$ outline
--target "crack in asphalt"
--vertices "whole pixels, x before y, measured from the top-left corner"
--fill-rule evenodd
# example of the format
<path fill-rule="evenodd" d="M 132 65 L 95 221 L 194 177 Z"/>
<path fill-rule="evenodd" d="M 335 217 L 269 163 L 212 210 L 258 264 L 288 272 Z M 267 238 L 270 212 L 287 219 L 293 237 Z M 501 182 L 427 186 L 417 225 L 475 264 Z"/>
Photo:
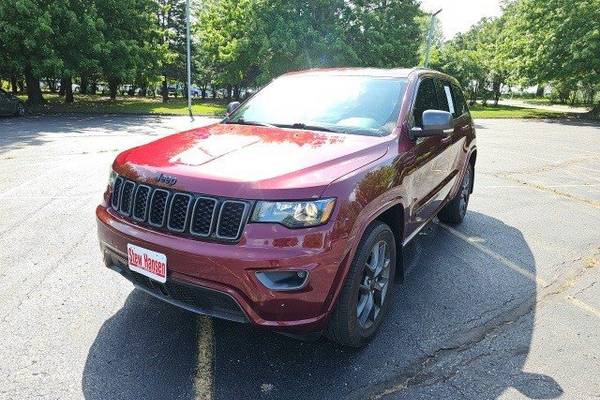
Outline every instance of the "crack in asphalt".
<path fill-rule="evenodd" d="M 370 388 L 366 391 L 357 391 L 349 395 L 348 399 L 359 399 L 368 398 L 372 400 L 376 400 L 415 386 L 425 386 L 449 379 L 457 372 L 451 373 L 462 364 L 467 365 L 473 362 L 482 355 L 478 355 L 461 362 L 454 363 L 450 372 L 442 375 L 431 373 L 432 369 L 442 361 L 448 359 L 474 347 L 495 332 L 500 332 L 502 328 L 513 324 L 532 312 L 536 303 L 535 296 L 529 296 L 517 306 L 489 320 L 485 323 L 461 333 L 460 337 L 468 339 L 439 348 L 417 360 L 406 368 L 404 373 L 395 376 Z"/>
<path fill-rule="evenodd" d="M 492 176 L 519 184 L 530 188 L 549 193 L 551 193 L 569 200 L 573 200 L 593 207 L 594 208 L 600 208 L 600 201 L 598 201 L 578 196 L 565 192 L 559 190 L 555 188 L 551 187 L 538 183 L 534 183 L 523 180 L 515 177 L 510 174 L 491 174 Z"/>
<path fill-rule="evenodd" d="M 446 382 L 458 373 L 459 369 L 468 365 L 489 354 L 483 353 L 451 365 L 450 370 L 443 374 L 437 374 L 433 372 L 434 368 L 442 362 L 468 350 L 473 348 L 494 334 L 503 332 L 533 311 L 536 305 L 540 305 L 552 297 L 560 295 L 574 286 L 589 268 L 585 265 L 581 265 L 574 273 L 559 275 L 563 279 L 558 279 L 540 288 L 539 295 L 528 296 L 517 306 L 488 320 L 483 324 L 472 328 L 457 335 L 455 343 L 450 342 L 447 346 L 441 347 L 410 364 L 404 372 L 383 381 L 367 389 L 353 392 L 346 398 L 353 399 L 359 399 L 368 398 L 372 400 L 377 400 L 412 387 L 433 385 L 440 382 Z M 580 308 L 593 313 L 598 312 L 582 302 Z M 564 296 L 572 303 L 576 305 L 579 300 L 569 296 Z M 570 261 L 574 263 L 586 259 L 583 255 Z M 539 279 L 533 282 L 539 285 Z M 592 260 L 599 254 L 595 253 Z"/>

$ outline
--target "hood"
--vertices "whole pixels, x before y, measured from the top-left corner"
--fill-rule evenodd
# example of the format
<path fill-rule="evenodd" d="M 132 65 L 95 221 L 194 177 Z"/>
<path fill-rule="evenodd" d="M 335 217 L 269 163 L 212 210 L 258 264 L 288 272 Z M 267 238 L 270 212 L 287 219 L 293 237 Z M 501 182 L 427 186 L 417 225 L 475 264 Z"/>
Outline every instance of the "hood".
<path fill-rule="evenodd" d="M 169 136 L 122 153 L 118 156 L 113 166 L 116 172 L 133 179 L 155 185 L 166 186 L 156 179 L 162 174 L 177 180 L 171 187 L 180 190 L 220 196 L 253 199 L 311 198 L 320 196 L 323 191 L 332 181 L 381 157 L 387 152 L 390 137 L 377 137 L 228 124 L 217 124 Z"/>

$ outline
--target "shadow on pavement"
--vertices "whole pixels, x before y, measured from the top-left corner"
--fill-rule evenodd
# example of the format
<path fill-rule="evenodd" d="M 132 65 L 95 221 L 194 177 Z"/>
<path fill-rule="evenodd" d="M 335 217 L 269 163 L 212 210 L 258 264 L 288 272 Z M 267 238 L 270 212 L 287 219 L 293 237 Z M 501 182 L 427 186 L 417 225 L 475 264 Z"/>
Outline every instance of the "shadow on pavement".
<path fill-rule="evenodd" d="M 136 115 L 75 115 L 37 116 L 30 116 L 18 118 L 0 118 L 0 153 L 25 147 L 45 144 L 44 135 L 50 135 L 54 134 L 67 135 L 87 134 L 91 132 L 114 136 L 121 134 L 125 131 L 138 134 L 153 136 L 157 129 L 165 127 L 165 116 Z"/>
<path fill-rule="evenodd" d="M 160 302 L 138 290 L 133 290 L 120 311 L 104 323 L 88 353 L 82 380 L 83 396 L 88 400 L 113 399 L 194 399 L 193 379 L 197 363 L 197 328 L 195 315 Z"/>
<path fill-rule="evenodd" d="M 385 393 L 385 398 L 452 398 L 462 396 L 475 399 L 494 399 L 511 387 L 532 398 L 555 398 L 563 394 L 559 384 L 550 377 L 522 370 L 530 350 L 535 312 L 536 285 L 531 279 L 509 268 L 500 261 L 502 257 L 522 267 L 535 277 L 536 269 L 535 260 L 520 231 L 486 215 L 471 211 L 459 230 L 501 257 L 491 258 L 451 232 L 433 223 L 408 246 L 410 270 L 404 284 L 396 287 L 394 305 L 376 337 L 366 348 L 359 350 L 342 348 L 323 339 L 313 343 L 307 343 L 243 325 L 213 319 L 214 343 L 214 398 L 219 399 L 314 399 L 365 398 Z M 197 336 L 192 316 L 133 291 L 123 308 L 102 327 L 89 353 L 82 382 L 86 399 L 115 398 L 192 398 Z"/>

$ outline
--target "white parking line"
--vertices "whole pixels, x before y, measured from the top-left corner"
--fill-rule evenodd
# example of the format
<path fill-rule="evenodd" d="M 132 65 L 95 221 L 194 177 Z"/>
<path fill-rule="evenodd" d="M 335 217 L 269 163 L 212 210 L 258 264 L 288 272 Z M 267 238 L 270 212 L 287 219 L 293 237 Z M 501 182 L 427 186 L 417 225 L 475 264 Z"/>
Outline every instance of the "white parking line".
<path fill-rule="evenodd" d="M 198 327 L 197 364 L 194 381 L 195 397 L 198 400 L 212 400 L 213 396 L 214 366 L 213 364 L 214 360 L 213 354 L 214 350 L 213 335 L 213 326 L 211 317 L 201 316 L 198 319 Z"/>
<path fill-rule="evenodd" d="M 559 185 L 544 185 L 544 187 L 551 188 L 557 188 L 580 187 L 600 187 L 600 184 L 563 184 Z M 500 188 L 529 188 L 525 185 L 482 185 L 477 187 L 482 188 L 489 189 Z M 539 183 L 534 183 L 537 184 Z"/>
<path fill-rule="evenodd" d="M 533 282 L 540 288 L 546 287 L 550 284 L 546 280 L 538 277 L 521 265 L 517 264 L 503 256 L 484 246 L 480 242 L 476 237 L 472 239 L 468 236 L 457 230 L 447 225 L 440 223 L 437 224 L 449 233 L 460 239 L 501 263 L 503 265 L 518 273 Z M 566 294 L 561 297 L 573 305 L 586 312 L 600 319 L 600 310 L 572 296 Z"/>

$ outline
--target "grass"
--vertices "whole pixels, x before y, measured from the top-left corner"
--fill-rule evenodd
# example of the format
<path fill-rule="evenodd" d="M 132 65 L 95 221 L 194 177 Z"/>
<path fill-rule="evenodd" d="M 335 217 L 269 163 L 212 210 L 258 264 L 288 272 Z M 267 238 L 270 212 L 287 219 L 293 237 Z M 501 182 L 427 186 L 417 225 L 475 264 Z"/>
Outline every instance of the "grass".
<path fill-rule="evenodd" d="M 28 107 L 28 112 L 36 114 L 75 113 L 96 114 L 151 114 L 174 115 L 188 115 L 187 102 L 184 98 L 171 99 L 166 103 L 162 103 L 161 98 L 119 97 L 114 101 L 107 97 L 96 95 L 75 95 L 75 102 L 71 104 L 64 104 L 64 100 L 55 94 L 44 94 L 45 104 L 38 106 Z M 194 115 L 216 116 L 221 116 L 225 114 L 226 110 L 226 106 L 224 102 L 220 101 L 204 100 L 194 100 L 192 107 Z M 20 97 L 26 101 L 26 97 Z"/>
<path fill-rule="evenodd" d="M 171 99 L 166 103 L 162 103 L 161 98 L 119 97 L 112 102 L 107 96 L 75 94 L 75 102 L 71 104 L 64 104 L 64 99 L 55 94 L 45 93 L 44 97 L 47 102 L 42 106 L 29 107 L 28 111 L 35 114 L 79 113 L 86 114 L 150 114 L 173 115 L 187 115 L 187 104 L 184 98 Z M 546 119 L 567 117 L 569 115 L 562 112 L 503 105 L 496 106 L 490 105 L 484 107 L 478 104 L 471 107 L 471 111 L 474 118 L 511 118 Z M 222 100 L 193 100 L 193 115 L 218 116 L 224 116 L 226 109 L 226 102 Z M 26 96 L 20 96 L 24 101 Z"/>
<path fill-rule="evenodd" d="M 493 106 L 494 105 L 483 106 L 479 104 L 470 107 L 472 116 L 475 118 L 488 118 L 511 119 L 549 119 L 564 118 L 569 116 L 569 114 L 562 112 L 529 108 L 503 105 Z"/>

